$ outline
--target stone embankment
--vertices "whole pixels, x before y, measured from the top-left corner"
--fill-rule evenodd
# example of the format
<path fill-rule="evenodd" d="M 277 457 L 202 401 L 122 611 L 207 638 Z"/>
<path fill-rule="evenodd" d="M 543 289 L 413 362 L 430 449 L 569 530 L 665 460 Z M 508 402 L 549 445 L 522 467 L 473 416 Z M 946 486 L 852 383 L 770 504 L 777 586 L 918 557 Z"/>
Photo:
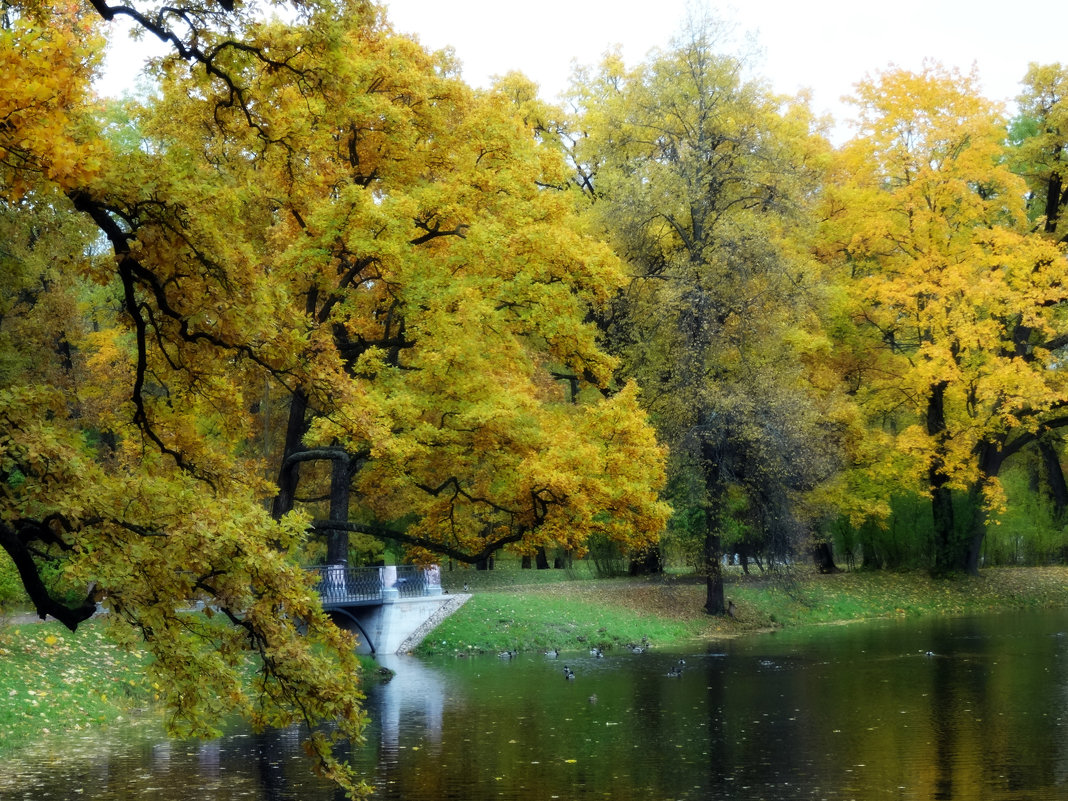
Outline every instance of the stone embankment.
<path fill-rule="evenodd" d="M 410 635 L 405 639 L 397 649 L 396 653 L 402 654 L 411 652 L 425 639 L 427 635 L 445 619 L 451 615 L 472 597 L 470 593 L 460 593 L 450 595 L 437 611 L 433 614 Z"/>

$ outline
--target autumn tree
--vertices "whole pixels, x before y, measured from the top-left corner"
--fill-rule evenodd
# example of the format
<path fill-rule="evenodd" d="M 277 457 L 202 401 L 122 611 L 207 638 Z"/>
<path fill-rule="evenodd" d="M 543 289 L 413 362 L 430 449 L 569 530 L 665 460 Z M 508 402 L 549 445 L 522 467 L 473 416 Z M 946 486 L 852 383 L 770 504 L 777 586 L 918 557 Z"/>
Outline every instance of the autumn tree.
<path fill-rule="evenodd" d="M 1065 147 L 1068 142 L 1068 72 L 1059 64 L 1041 65 L 1032 63 L 1023 80 L 1025 91 L 1017 98 L 1019 111 L 1011 126 L 1013 145 L 1010 154 L 1013 170 L 1026 181 L 1029 192 L 1029 215 L 1038 222 L 1043 232 L 1063 242 L 1066 236 L 1062 226 L 1064 209 L 1068 202 L 1068 178 Z"/>
<path fill-rule="evenodd" d="M 270 486 L 257 480 L 239 451 L 245 434 L 240 385 L 242 343 L 178 322 L 181 312 L 152 300 L 156 279 L 134 253 L 140 247 L 129 227 L 130 215 L 103 213 L 89 201 L 94 193 L 120 193 L 140 176 L 147 153 L 116 154 L 102 126 L 88 87 L 102 41 L 95 19 L 69 4 L 6 6 L 7 27 L 0 34 L 0 58 L 6 63 L 0 136 L 0 198 L 6 232 L 3 260 L 5 366 L 0 382 L 0 543 L 17 570 L 36 610 L 75 628 L 104 602 L 116 634 L 141 638 L 155 656 L 151 666 L 178 733 L 209 735 L 223 716 L 241 713 L 260 725 L 308 724 L 310 749 L 319 767 L 355 793 L 361 784 L 333 755 L 331 742 L 338 736 L 358 743 L 363 725 L 351 640 L 329 623 L 292 555 L 304 536 L 304 523 L 296 517 L 273 522 L 261 503 Z M 182 611 L 197 598 L 234 625 L 226 627 Z M 44 577 L 58 568 L 67 587 L 81 586 L 83 600 L 73 603 Z M 120 246 L 113 257 L 101 249 L 101 236 L 111 236 Z M 157 191 L 149 202 L 159 208 L 172 201 Z"/>
<path fill-rule="evenodd" d="M 258 8 L 211 3 L 153 7 L 92 5 L 106 20 L 122 14 L 171 44 L 173 52 L 154 66 L 159 92 L 121 116 L 105 114 L 88 89 L 99 43 L 93 14 L 33 3 L 16 6 L 0 52 L 16 80 L 0 86 L 0 194 L 12 244 L 3 254 L 5 359 L 0 380 L 0 543 L 15 564 L 36 609 L 74 628 L 103 602 L 114 626 L 146 642 L 178 732 L 205 735 L 224 714 L 243 713 L 258 725 L 307 724 L 318 766 L 355 794 L 364 789 L 331 748 L 335 736 L 358 743 L 363 722 L 351 641 L 328 622 L 297 559 L 313 528 L 336 533 L 367 530 L 421 550 L 473 560 L 507 544 L 524 549 L 555 542 L 579 550 L 592 532 L 638 546 L 656 539 L 667 513 L 658 496 L 664 460 L 631 385 L 613 385 L 614 360 L 600 350 L 589 316 L 623 281 L 618 262 L 575 215 L 559 153 L 540 144 L 503 93 L 474 93 L 457 78 L 452 63 L 393 33 L 377 6 L 330 2 L 300 5 L 292 22 L 266 21 Z M 297 493 L 302 465 L 329 464 L 329 519 L 313 522 Z M 41 579 L 47 562 L 85 590 L 83 603 L 70 605 Z M 270 448 L 265 423 L 280 401 L 288 417 L 282 447 Z M 205 617 L 183 612 L 191 600 L 204 601 Z M 266 476 L 264 454 L 278 461 Z"/>
<path fill-rule="evenodd" d="M 273 219 L 243 211 L 249 227 L 229 234 L 269 255 L 272 274 L 284 279 L 295 323 L 317 342 L 316 373 L 299 375 L 284 387 L 291 392 L 275 516 L 293 508 L 301 463 L 325 458 L 346 465 L 332 485 L 334 514 L 316 524 L 321 531 L 363 531 L 466 562 L 484 559 L 505 544 L 528 549 L 551 543 L 579 551 L 592 531 L 638 545 L 656 536 L 665 513 L 656 496 L 662 457 L 631 389 L 601 395 L 612 378 L 612 360 L 598 349 L 595 328 L 582 321 L 622 280 L 614 255 L 583 231 L 566 192 L 566 177 L 557 153 L 540 147 L 505 95 L 472 92 L 453 76 L 450 64 L 393 35 L 381 21 L 361 26 L 358 39 L 331 59 L 307 46 L 287 69 L 315 76 L 317 104 L 289 86 L 285 75 L 247 58 L 229 72 L 247 71 L 249 92 L 279 98 L 250 128 L 241 110 L 198 101 L 213 85 L 209 80 L 191 96 L 186 79 L 168 77 L 150 129 L 163 143 L 179 142 L 189 125 L 218 126 L 221 135 L 195 156 L 183 147 L 174 157 L 218 165 L 235 187 L 261 181 Z M 264 28 L 262 50 L 285 32 Z M 579 396 L 555 377 L 577 376 Z M 264 146 L 262 130 L 270 130 L 280 144 Z"/>
<path fill-rule="evenodd" d="M 1065 148 L 1068 143 L 1068 73 L 1061 64 L 1030 64 L 1023 81 L 1024 91 L 1017 99 L 1018 113 L 1010 125 L 1012 146 L 1009 153 L 1010 163 L 1014 172 L 1025 179 L 1028 189 L 1028 211 L 1030 219 L 1050 238 L 1062 243 L 1068 239 L 1064 224 L 1064 212 L 1068 202 L 1068 178 Z M 1061 435 L 1054 430 L 1039 436 L 1037 441 L 1045 487 L 1053 504 L 1055 517 L 1063 519 L 1068 508 L 1068 486 L 1060 460 Z"/>
<path fill-rule="evenodd" d="M 601 319 L 626 374 L 640 379 L 651 414 L 679 469 L 697 470 L 704 542 L 701 569 L 707 580 L 707 612 L 724 613 L 722 562 L 732 506 L 747 509 L 748 521 L 787 553 L 807 526 L 795 500 L 835 472 L 835 414 L 812 384 L 805 364 L 820 340 L 810 287 L 813 273 L 805 244 L 805 195 L 816 187 L 823 153 L 804 102 L 775 97 L 757 81 L 746 79 L 744 61 L 722 51 L 722 27 L 712 20 L 693 20 L 668 50 L 654 53 L 644 64 L 628 71 L 617 55 L 609 55 L 596 72 L 579 72 L 571 94 L 577 114 L 569 139 L 578 184 L 592 201 L 591 210 L 631 269 L 631 281 Z M 743 492 L 745 504 L 731 504 L 733 491 Z"/>
<path fill-rule="evenodd" d="M 988 512 L 1002 504 L 997 475 L 1006 459 L 1064 422 L 1065 387 L 1058 353 L 1066 342 L 1063 315 L 1065 299 L 1063 251 L 1042 234 L 1027 232 L 1024 186 L 1005 163 L 1003 121 L 996 108 L 982 98 L 974 77 L 928 63 L 920 73 L 892 70 L 857 85 L 858 135 L 843 148 L 837 187 L 827 193 L 829 254 L 850 294 L 855 328 L 851 330 L 857 393 L 886 451 L 883 459 L 870 463 L 876 473 L 889 460 L 903 482 L 914 481 L 930 497 L 935 534 L 934 570 L 977 572 Z M 954 496 L 964 496 L 973 512 L 970 520 L 957 519 Z"/>

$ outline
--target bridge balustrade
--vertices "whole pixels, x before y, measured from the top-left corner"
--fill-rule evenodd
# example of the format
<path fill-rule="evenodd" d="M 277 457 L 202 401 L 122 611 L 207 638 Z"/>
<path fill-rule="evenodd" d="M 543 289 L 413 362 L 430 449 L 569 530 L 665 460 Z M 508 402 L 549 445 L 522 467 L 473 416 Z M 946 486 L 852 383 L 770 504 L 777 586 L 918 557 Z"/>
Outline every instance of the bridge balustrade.
<path fill-rule="evenodd" d="M 363 568 L 351 567 L 341 564 L 330 564 L 307 568 L 319 576 L 315 588 L 321 598 L 324 607 L 381 603 L 390 598 L 412 598 L 440 594 L 440 569 L 436 566 L 424 567 L 409 565 Z"/>

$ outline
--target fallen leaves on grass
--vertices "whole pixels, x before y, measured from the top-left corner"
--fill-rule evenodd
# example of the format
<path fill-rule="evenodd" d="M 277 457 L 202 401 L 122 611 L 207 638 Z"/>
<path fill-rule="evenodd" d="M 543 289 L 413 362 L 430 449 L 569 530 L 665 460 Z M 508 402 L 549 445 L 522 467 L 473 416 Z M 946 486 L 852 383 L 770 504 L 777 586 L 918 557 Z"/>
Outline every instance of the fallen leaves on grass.
<path fill-rule="evenodd" d="M 55 623 L 33 624 L 0 630 L 0 752 L 13 748 L 43 733 L 60 734 L 121 718 L 132 707 L 147 704 L 154 695 L 147 686 L 141 669 L 145 658 L 143 652 L 122 650 L 107 638 L 101 624 L 89 621 L 72 634 Z"/>

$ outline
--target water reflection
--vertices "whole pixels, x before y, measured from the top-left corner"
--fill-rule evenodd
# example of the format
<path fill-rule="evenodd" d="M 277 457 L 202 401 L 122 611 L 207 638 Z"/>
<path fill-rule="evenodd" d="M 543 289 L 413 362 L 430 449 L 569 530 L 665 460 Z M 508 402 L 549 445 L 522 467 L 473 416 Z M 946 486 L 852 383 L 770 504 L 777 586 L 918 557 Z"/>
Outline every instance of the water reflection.
<path fill-rule="evenodd" d="M 574 683 L 560 681 L 559 666 L 532 654 L 501 664 L 489 660 L 439 663 L 437 677 L 442 684 L 445 765 L 436 765 L 418 751 L 425 724 L 402 734 L 394 765 L 375 774 L 386 798 L 441 798 L 439 783 L 464 798 L 542 798 L 803 798 L 1051 798 L 1063 796 L 1065 743 L 1059 714 L 1054 721 L 1043 711 L 1064 692 L 1063 643 L 1049 636 L 1051 627 L 1064 627 L 1064 613 L 983 620 L 907 624 L 887 623 L 736 641 L 719 654 L 689 654 L 681 681 L 665 677 L 678 656 L 654 652 L 638 658 L 611 654 L 604 660 L 570 659 L 578 677 Z M 589 705 L 591 687 L 599 700 Z"/>
<path fill-rule="evenodd" d="M 376 718 L 381 729 L 381 743 L 384 756 L 392 755 L 394 762 L 400 743 L 402 722 L 407 733 L 422 731 L 422 738 L 431 749 L 431 753 L 440 753 L 445 699 L 445 680 L 439 671 L 410 656 L 379 655 L 378 663 L 396 673 L 391 681 L 377 690 Z"/>
<path fill-rule="evenodd" d="M 1068 612 L 920 623 L 888 622 L 734 640 L 714 651 L 607 653 L 604 658 L 567 654 L 556 660 L 534 653 L 503 661 L 493 656 L 425 662 L 399 656 L 381 660 L 398 673 L 391 683 L 370 689 L 367 701 L 373 722 L 356 761 L 383 801 L 598 799 L 732 799 L 941 799 L 955 801 L 1062 798 L 1068 795 L 1068 664 Z M 35 745 L 17 754 L 0 776 L 0 799 L 249 799 L 253 801 L 336 801 L 337 792 L 308 773 L 296 730 L 251 733 L 239 730 L 210 743 L 167 742 L 149 725 L 135 725 L 121 731 Z M 564 661 L 576 672 L 575 680 L 564 679 Z"/>

